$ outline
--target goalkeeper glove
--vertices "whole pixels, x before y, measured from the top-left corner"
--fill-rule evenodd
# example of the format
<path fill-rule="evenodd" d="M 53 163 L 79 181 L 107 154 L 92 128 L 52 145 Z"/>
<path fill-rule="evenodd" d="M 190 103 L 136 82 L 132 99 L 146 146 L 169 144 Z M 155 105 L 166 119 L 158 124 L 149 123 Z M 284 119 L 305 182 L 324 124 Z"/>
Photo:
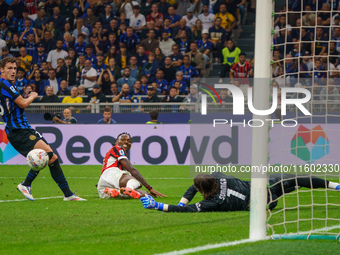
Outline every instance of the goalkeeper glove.
<path fill-rule="evenodd" d="M 151 196 L 146 194 L 144 197 L 140 198 L 141 203 L 142 201 L 143 207 L 143 208 L 148 209 L 155 209 L 161 211 L 163 211 L 164 205 L 164 203 L 156 202 Z"/>
<path fill-rule="evenodd" d="M 178 206 L 182 207 L 186 205 L 185 204 L 181 202 L 180 203 L 179 201 Z"/>

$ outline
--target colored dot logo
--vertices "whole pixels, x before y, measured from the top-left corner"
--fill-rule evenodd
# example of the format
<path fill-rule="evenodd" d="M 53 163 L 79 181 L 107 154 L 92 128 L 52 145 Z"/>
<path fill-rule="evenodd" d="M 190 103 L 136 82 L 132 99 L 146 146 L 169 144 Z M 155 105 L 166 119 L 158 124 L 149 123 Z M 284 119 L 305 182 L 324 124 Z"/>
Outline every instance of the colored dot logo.
<path fill-rule="evenodd" d="M 321 125 L 316 126 L 311 130 L 302 125 L 300 125 L 297 131 L 293 137 L 291 143 L 291 153 L 301 159 L 309 163 L 312 163 L 320 159 L 329 154 L 329 140 L 321 126 Z"/>
<path fill-rule="evenodd" d="M 0 128 L 0 163 L 4 163 L 11 159 L 19 154 L 13 147 L 9 142 L 5 130 L 1 130 Z"/>

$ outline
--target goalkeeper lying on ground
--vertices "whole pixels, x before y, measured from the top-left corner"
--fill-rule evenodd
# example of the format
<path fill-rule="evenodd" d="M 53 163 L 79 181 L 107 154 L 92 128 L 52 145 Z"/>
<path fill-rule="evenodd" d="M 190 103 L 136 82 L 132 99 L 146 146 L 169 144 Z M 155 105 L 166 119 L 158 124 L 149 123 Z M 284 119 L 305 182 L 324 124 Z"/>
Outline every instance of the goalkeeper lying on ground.
<path fill-rule="evenodd" d="M 249 210 L 250 200 L 250 181 L 243 181 L 232 176 L 228 176 L 221 173 L 213 173 L 211 174 L 200 174 L 194 178 L 194 184 L 185 192 L 178 205 L 170 205 L 157 202 L 150 196 L 146 195 L 140 199 L 143 203 L 143 207 L 147 209 L 156 209 L 161 211 L 176 212 L 197 212 L 220 211 L 244 211 Z M 291 174 L 275 174 L 270 175 L 269 182 L 271 187 L 268 190 L 268 198 L 269 208 L 272 209 L 276 207 L 278 197 L 282 196 L 284 188 L 284 193 L 288 193 L 294 191 L 297 186 L 309 188 L 325 188 L 334 189 L 340 191 L 340 184 L 332 182 L 316 177 L 302 175 L 298 176 Z M 195 204 L 187 204 L 193 199 L 197 192 L 203 193 L 203 200 Z"/>

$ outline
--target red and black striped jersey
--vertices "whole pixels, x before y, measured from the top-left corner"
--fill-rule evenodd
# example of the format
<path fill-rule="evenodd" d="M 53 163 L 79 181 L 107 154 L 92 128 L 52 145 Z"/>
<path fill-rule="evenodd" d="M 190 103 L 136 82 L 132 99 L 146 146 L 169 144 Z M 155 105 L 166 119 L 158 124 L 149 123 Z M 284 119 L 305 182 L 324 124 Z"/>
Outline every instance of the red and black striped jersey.
<path fill-rule="evenodd" d="M 127 159 L 126 153 L 125 149 L 118 145 L 115 145 L 107 152 L 103 162 L 102 174 L 106 169 L 113 167 L 116 167 L 122 170 L 125 170 L 119 161 L 122 159 Z"/>
<path fill-rule="evenodd" d="M 239 62 L 233 65 L 231 69 L 233 73 L 234 77 L 240 81 L 240 84 L 249 84 L 249 79 L 248 81 L 250 71 L 252 70 L 251 64 L 248 62 L 246 62 L 242 65 L 241 66 Z"/>

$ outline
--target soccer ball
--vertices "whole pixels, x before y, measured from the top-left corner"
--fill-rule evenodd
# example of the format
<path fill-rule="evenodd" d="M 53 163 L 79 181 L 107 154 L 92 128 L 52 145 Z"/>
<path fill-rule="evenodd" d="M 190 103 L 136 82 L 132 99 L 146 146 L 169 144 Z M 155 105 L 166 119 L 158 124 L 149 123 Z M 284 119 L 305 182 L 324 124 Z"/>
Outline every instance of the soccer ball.
<path fill-rule="evenodd" d="M 26 160 L 27 158 L 27 163 L 28 165 L 32 170 L 39 171 L 46 167 L 49 161 L 49 158 L 47 154 L 44 150 L 40 149 L 32 149 L 28 154 Z"/>

